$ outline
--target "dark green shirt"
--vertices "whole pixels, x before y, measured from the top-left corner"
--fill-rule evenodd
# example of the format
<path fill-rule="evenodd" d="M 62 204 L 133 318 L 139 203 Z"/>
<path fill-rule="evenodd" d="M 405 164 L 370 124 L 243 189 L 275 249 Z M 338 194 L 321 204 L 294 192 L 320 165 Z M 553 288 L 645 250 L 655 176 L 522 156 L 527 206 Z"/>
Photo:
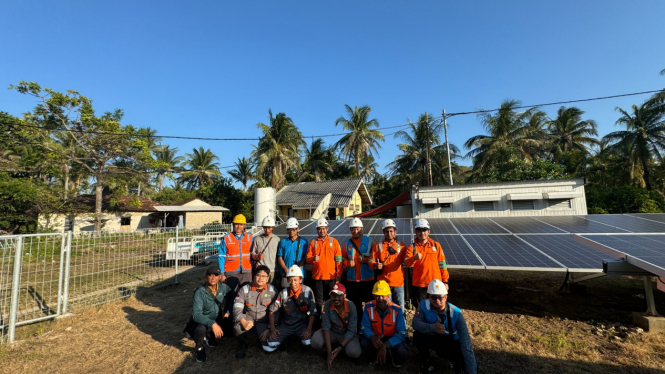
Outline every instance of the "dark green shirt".
<path fill-rule="evenodd" d="M 218 283 L 218 288 L 216 298 L 222 308 L 218 306 L 213 297 L 212 292 L 206 285 L 202 285 L 195 289 L 194 296 L 192 314 L 189 320 L 211 327 L 215 322 L 220 312 L 221 313 L 225 313 L 230 310 L 230 307 L 233 301 L 232 292 L 229 286 L 224 283 Z"/>

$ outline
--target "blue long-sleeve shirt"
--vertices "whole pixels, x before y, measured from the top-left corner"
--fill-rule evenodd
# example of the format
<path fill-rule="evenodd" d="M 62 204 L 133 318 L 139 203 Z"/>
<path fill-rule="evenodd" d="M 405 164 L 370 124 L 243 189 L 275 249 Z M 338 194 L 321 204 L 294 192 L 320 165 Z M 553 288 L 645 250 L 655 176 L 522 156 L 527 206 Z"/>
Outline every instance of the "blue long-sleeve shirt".
<path fill-rule="evenodd" d="M 305 238 L 299 237 L 295 240 L 292 240 L 287 237 L 280 240 L 277 251 L 277 258 L 281 257 L 285 264 L 287 269 L 294 265 L 304 264 L 304 258 L 305 260 L 308 246 L 308 242 Z M 283 276 L 287 274 L 280 268 L 281 275 Z M 303 272 L 303 280 L 305 277 L 305 272 Z"/>
<path fill-rule="evenodd" d="M 407 329 L 404 315 L 400 307 L 395 308 L 397 312 L 396 321 L 396 333 L 385 342 L 386 348 L 391 348 L 405 341 L 407 336 L 406 333 Z M 361 325 L 362 329 L 361 332 L 366 338 L 370 339 L 375 335 L 376 335 L 372 329 L 372 323 L 369 314 L 370 313 L 369 306 L 366 305 L 363 314 Z M 388 306 L 384 312 L 375 307 L 382 322 L 387 314 L 392 312 L 392 309 Z"/>
<path fill-rule="evenodd" d="M 225 274 L 225 270 L 226 254 L 227 250 L 226 245 L 226 241 L 222 238 L 219 248 L 218 257 L 218 263 L 220 270 L 222 274 Z M 248 233 L 244 232 L 240 236 L 232 232 L 231 234 L 235 236 L 235 238 L 239 241 L 243 239 L 244 235 L 248 235 L 246 234 Z M 238 272 L 242 272 L 242 264 L 241 264 L 240 268 Z"/>

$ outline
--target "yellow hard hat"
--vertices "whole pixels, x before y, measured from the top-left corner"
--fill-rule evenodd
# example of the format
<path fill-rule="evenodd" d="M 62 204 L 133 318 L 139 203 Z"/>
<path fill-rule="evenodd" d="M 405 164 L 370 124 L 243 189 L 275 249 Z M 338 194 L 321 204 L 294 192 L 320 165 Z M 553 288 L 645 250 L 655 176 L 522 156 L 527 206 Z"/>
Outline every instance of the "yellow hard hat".
<path fill-rule="evenodd" d="M 233 222 L 235 224 L 246 224 L 246 219 L 244 215 L 243 214 L 239 214 L 235 216 Z"/>
<path fill-rule="evenodd" d="M 381 296 L 386 296 L 391 295 L 391 291 L 389 286 L 387 282 L 382 280 L 376 282 L 373 288 L 372 294 L 374 295 Z"/>

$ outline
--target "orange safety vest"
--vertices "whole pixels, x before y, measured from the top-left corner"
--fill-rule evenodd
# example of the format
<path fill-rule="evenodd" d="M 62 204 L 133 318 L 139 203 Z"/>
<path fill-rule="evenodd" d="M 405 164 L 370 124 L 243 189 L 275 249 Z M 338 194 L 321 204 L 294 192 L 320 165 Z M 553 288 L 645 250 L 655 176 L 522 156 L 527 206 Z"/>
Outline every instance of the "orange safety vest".
<path fill-rule="evenodd" d="M 252 267 L 250 259 L 250 249 L 252 241 L 252 235 L 249 233 L 245 233 L 239 242 L 232 232 L 224 237 L 226 248 L 226 257 L 224 269 L 224 272 L 236 272 L 241 270 L 241 263 L 243 270 L 251 270 Z"/>
<path fill-rule="evenodd" d="M 384 318 L 382 320 L 377 309 L 373 301 L 364 305 L 372 324 L 372 330 L 376 336 L 392 337 L 396 333 L 397 317 L 397 305 L 389 301 L 387 308 L 387 312 Z"/>

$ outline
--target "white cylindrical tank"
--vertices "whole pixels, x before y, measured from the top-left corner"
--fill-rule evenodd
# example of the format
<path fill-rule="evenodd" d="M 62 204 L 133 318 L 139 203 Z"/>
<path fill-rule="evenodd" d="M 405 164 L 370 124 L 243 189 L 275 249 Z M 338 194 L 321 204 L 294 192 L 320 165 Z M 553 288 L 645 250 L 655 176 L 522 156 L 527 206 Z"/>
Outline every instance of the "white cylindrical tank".
<path fill-rule="evenodd" d="M 256 224 L 260 226 L 263 220 L 266 216 L 270 216 L 275 218 L 276 214 L 276 193 L 275 189 L 270 187 L 266 188 L 257 188 L 255 191 L 255 211 L 254 217 Z"/>

